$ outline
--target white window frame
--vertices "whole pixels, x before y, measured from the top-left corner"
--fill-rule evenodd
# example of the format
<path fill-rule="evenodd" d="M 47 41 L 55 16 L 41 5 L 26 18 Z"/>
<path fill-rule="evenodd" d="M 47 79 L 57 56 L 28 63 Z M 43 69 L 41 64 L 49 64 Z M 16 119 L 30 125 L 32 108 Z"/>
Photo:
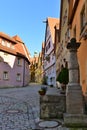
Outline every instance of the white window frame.
<path fill-rule="evenodd" d="M 9 49 L 11 45 L 10 42 L 7 42 L 7 46 Z"/>
<path fill-rule="evenodd" d="M 17 73 L 17 78 L 16 79 L 17 81 L 21 81 L 21 74 L 19 73 Z"/>
<path fill-rule="evenodd" d="M 6 41 L 2 39 L 1 45 L 2 44 L 4 46 L 6 46 L 5 42 Z"/>
<path fill-rule="evenodd" d="M 21 63 L 21 58 L 18 58 L 17 61 L 17 63 L 20 67 Z"/>
<path fill-rule="evenodd" d="M 8 73 L 9 72 L 5 71 L 3 73 L 3 78 L 4 80 L 8 80 Z"/>

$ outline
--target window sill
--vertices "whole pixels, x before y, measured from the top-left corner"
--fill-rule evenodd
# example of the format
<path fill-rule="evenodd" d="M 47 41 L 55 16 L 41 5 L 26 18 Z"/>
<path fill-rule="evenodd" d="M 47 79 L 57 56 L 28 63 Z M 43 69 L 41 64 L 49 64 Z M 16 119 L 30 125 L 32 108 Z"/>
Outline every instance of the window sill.
<path fill-rule="evenodd" d="M 3 79 L 4 81 L 8 81 L 10 79 Z"/>
<path fill-rule="evenodd" d="M 21 82 L 21 80 L 16 80 L 17 82 Z"/>
<path fill-rule="evenodd" d="M 17 64 L 17 66 L 21 67 L 23 65 Z"/>

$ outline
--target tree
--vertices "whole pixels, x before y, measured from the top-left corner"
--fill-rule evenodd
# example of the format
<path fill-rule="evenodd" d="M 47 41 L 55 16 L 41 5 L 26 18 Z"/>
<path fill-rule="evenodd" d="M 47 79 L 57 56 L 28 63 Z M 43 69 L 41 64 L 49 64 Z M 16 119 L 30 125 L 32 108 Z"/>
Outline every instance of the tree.
<path fill-rule="evenodd" d="M 68 84 L 69 80 L 69 72 L 67 68 L 63 68 L 59 74 L 56 80 L 60 82 L 60 83 L 67 84 Z"/>

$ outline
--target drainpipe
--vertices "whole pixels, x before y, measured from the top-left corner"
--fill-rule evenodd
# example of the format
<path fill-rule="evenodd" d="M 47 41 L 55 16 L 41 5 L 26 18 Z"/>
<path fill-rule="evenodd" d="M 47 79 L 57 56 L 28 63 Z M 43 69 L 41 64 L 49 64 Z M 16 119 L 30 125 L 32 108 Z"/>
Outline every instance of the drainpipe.
<path fill-rule="evenodd" d="M 24 62 L 23 71 L 23 88 L 25 85 L 25 60 L 24 58 Z"/>

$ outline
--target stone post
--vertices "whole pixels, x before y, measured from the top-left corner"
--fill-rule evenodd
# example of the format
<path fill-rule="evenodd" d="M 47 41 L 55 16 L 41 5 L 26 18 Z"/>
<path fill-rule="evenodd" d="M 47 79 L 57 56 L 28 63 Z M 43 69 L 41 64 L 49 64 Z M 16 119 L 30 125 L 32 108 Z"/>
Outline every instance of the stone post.
<path fill-rule="evenodd" d="M 80 44 L 81 43 L 76 43 L 76 40 L 73 38 L 72 38 L 70 43 L 68 43 L 67 48 L 69 51 L 70 52 L 69 59 L 68 67 L 69 71 L 69 81 L 66 93 L 66 107 L 67 113 L 75 114 L 79 113 L 77 114 L 82 114 L 83 112 L 83 99 L 81 87 L 79 81 L 79 76 L 80 78 L 79 73 L 79 67 L 77 57 L 77 49 L 79 48 Z"/>
<path fill-rule="evenodd" d="M 83 98 L 82 91 L 79 81 L 79 76 L 80 78 L 79 71 L 79 66 L 77 56 L 77 49 L 79 48 L 80 44 L 78 41 L 77 43 L 75 38 L 72 38 L 70 42 L 68 43 L 67 48 L 69 51 L 69 60 L 68 64 L 69 74 L 69 81 L 66 91 L 66 114 L 64 114 L 64 120 L 65 124 L 70 126 L 74 125 L 78 126 L 82 124 L 83 126 L 85 123 L 83 121 L 84 115 L 83 117 L 84 111 Z M 87 123 L 85 124 L 87 125 Z"/>

